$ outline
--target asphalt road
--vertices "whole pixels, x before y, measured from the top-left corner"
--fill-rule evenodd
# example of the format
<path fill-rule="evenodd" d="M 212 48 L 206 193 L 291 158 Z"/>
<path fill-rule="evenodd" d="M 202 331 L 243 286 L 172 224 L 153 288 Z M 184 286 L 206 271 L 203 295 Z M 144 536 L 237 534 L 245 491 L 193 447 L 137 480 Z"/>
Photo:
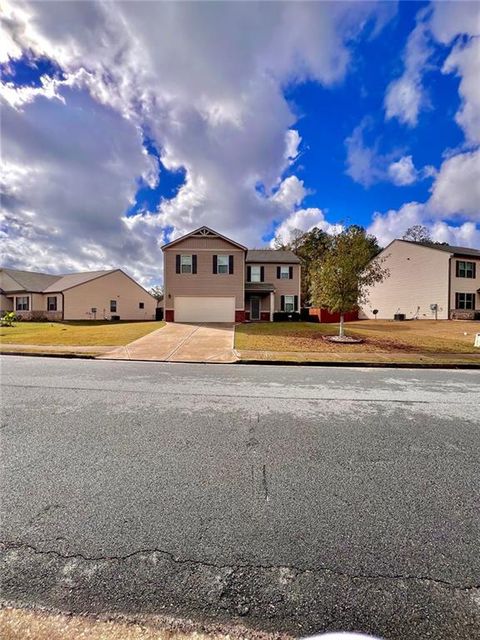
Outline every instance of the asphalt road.
<path fill-rule="evenodd" d="M 254 628 L 284 631 L 297 636 L 329 629 L 366 631 L 390 639 L 470 640 L 480 636 L 480 374 L 473 371 L 450 371 L 142 363 L 9 357 L 2 360 L 2 599 L 18 605 L 38 605 L 74 612 L 160 613 L 202 620 L 239 621 Z"/>

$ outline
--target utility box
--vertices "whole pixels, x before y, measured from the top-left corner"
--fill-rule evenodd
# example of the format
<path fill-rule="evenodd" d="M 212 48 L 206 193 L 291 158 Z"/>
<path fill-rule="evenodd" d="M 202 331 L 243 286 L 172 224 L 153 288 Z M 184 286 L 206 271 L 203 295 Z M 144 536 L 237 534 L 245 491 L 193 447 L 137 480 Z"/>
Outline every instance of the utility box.
<path fill-rule="evenodd" d="M 474 346 L 480 348 L 480 333 L 477 333 L 475 337 Z"/>

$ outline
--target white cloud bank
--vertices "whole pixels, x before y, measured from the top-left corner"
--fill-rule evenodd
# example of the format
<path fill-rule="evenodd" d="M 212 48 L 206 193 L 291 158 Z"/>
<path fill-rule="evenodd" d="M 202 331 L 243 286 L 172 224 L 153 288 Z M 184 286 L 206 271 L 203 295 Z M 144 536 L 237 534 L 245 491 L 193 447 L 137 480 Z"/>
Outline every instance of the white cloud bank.
<path fill-rule="evenodd" d="M 160 279 L 163 229 L 172 226 L 174 237 L 205 223 L 247 244 L 255 244 L 274 220 L 287 219 L 306 192 L 298 178 L 281 178 L 297 157 L 301 140 L 294 127 L 296 119 L 282 93 L 283 85 L 310 79 L 328 86 L 343 79 L 351 56 L 347 45 L 371 17 L 380 25 L 391 13 L 392 7 L 367 3 L 159 3 L 29 2 L 18 0 L 3 3 L 2 59 L 19 58 L 24 51 L 53 60 L 65 73 L 65 80 L 46 80 L 40 89 L 18 89 L 12 85 L 4 86 L 3 154 L 7 169 L 3 177 L 4 201 L 3 260 L 30 268 L 60 270 L 119 265 L 144 282 Z M 170 169 L 185 168 L 186 181 L 173 199 L 162 201 L 157 210 L 126 219 L 125 212 L 132 203 L 139 179 L 151 183 L 155 178 L 155 163 L 143 152 L 142 133 L 145 129 L 157 143 L 164 165 Z M 264 195 L 259 195 L 258 183 L 264 186 Z"/>

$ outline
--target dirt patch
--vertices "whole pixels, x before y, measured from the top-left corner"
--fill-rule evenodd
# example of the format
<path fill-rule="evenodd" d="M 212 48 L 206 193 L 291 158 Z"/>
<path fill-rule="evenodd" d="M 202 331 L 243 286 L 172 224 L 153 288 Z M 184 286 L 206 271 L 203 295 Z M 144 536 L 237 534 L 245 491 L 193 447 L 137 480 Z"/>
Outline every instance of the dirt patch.
<path fill-rule="evenodd" d="M 120 616 L 113 618 L 59 614 L 46 611 L 33 611 L 16 608 L 6 607 L 0 610 L 0 637 L 4 640 L 84 640 L 241 640 L 289 640 L 290 636 L 256 631 L 239 626 L 213 626 L 196 624 L 188 620 L 178 620 L 156 616 L 129 618 Z"/>

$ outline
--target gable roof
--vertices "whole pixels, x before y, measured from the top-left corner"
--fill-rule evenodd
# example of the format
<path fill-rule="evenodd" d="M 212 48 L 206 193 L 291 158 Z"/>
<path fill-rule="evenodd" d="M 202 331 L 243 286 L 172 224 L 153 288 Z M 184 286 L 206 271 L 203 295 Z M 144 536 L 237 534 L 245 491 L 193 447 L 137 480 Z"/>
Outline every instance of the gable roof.
<path fill-rule="evenodd" d="M 219 233 L 206 226 L 202 226 L 189 233 L 182 236 L 170 242 L 163 245 L 162 250 L 169 248 L 182 241 L 190 237 L 196 236 L 197 237 L 201 236 L 206 237 L 216 237 L 220 238 L 233 245 L 245 251 L 248 249 L 246 247 Z"/>
<path fill-rule="evenodd" d="M 63 275 L 54 283 L 47 287 L 44 291 L 44 293 L 63 291 L 97 278 L 104 275 L 117 271 L 117 269 L 113 269 L 109 270 L 104 270 L 88 272 L 71 273 Z"/>
<path fill-rule="evenodd" d="M 247 252 L 246 263 L 259 263 L 300 264 L 301 262 L 300 258 L 291 251 L 287 250 L 265 249 L 249 249 Z"/>
<path fill-rule="evenodd" d="M 455 255 L 467 256 L 480 258 L 480 249 L 471 248 L 451 245 L 445 244 L 438 244 L 426 242 L 417 242 L 409 240 L 397 239 L 396 241 L 417 245 L 432 249 L 446 252 Z"/>
<path fill-rule="evenodd" d="M 0 270 L 5 273 L 19 285 L 17 288 L 4 288 L 5 292 L 12 291 L 19 291 L 44 293 L 59 292 L 89 281 L 106 274 L 111 273 L 116 270 L 108 270 L 74 273 L 59 275 L 54 275 L 37 272 L 32 272 L 5 268 Z"/>
<path fill-rule="evenodd" d="M 5 268 L 1 268 L 0 271 L 7 275 L 19 285 L 15 288 L 8 287 L 5 291 L 18 291 L 23 290 L 31 292 L 42 292 L 47 287 L 59 280 L 60 276 L 36 272 Z"/>

